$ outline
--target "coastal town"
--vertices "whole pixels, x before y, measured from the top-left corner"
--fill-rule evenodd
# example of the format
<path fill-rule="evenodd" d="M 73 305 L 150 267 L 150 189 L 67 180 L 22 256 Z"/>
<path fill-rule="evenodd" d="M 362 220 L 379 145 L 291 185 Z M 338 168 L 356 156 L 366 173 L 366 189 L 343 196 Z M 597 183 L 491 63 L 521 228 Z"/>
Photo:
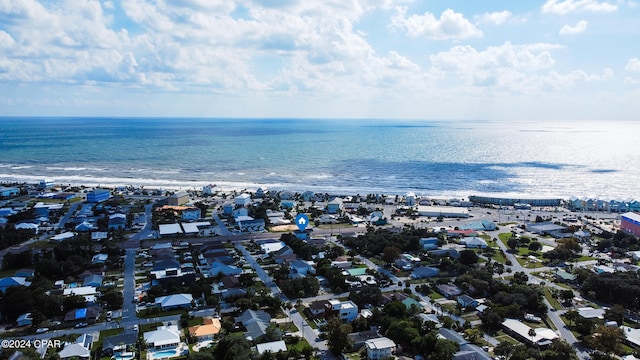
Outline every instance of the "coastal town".
<path fill-rule="evenodd" d="M 568 199 L 472 196 L 452 199 L 405 194 L 337 194 L 260 189 L 225 190 L 212 185 L 186 191 L 128 186 L 108 188 L 56 183 L 53 179 L 35 183 L 5 183 L 0 185 L 0 331 L 2 359 L 410 359 L 462 360 L 471 359 L 640 359 L 640 200 Z"/>

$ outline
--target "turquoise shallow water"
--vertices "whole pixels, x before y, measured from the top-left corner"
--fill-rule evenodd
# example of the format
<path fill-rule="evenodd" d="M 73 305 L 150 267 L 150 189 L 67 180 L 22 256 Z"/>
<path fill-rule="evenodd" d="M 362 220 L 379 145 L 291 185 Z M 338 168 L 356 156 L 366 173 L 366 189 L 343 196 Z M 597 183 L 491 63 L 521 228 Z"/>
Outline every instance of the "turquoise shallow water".
<path fill-rule="evenodd" d="M 530 196 L 591 197 L 626 199 L 639 196 L 640 146 L 634 135 L 640 133 L 640 122 L 548 122 L 416 121 L 408 122 L 375 120 L 228 119 L 53 118 L 1 118 L 0 126 L 0 181 L 36 181 L 47 177 L 61 183 L 140 185 L 171 187 L 196 187 L 211 183 L 226 188 L 255 188 L 265 186 L 274 189 L 310 190 L 333 193 L 402 193 L 413 191 L 420 195 L 521 194 Z"/>

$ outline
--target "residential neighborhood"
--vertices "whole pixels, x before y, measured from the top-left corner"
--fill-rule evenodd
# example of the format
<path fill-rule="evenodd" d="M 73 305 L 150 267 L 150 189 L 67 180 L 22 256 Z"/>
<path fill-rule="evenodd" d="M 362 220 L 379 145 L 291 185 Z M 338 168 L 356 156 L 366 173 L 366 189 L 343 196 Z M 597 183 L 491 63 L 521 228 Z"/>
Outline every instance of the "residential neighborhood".
<path fill-rule="evenodd" d="M 209 359 L 543 359 L 640 358 L 640 294 L 638 226 L 640 219 L 631 200 L 625 204 L 573 199 L 430 199 L 414 195 L 338 195 L 261 190 L 219 191 L 212 185 L 199 190 L 175 191 L 127 187 L 106 189 L 58 185 L 44 180 L 37 184 L 4 184 L 0 206 L 2 275 L 0 282 L 3 339 L 27 340 L 42 346 L 2 347 L 2 358 Z M 291 220 L 303 213 L 311 224 L 300 226 Z"/>

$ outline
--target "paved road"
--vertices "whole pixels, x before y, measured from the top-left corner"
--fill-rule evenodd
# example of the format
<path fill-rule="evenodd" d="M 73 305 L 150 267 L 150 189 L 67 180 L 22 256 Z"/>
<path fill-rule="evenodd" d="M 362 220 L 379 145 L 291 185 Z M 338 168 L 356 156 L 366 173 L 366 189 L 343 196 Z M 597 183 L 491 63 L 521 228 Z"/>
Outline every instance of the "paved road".
<path fill-rule="evenodd" d="M 548 309 L 547 313 L 549 318 L 557 329 L 559 336 L 572 346 L 576 351 L 578 358 L 582 360 L 586 360 L 590 358 L 586 350 L 578 341 L 571 331 L 566 328 L 564 323 L 557 312 L 553 311 L 553 306 L 545 299 L 544 301 Z M 497 241 L 498 246 L 502 249 L 506 256 L 506 258 L 512 262 L 512 266 L 513 272 L 525 272 L 529 277 L 529 283 L 534 284 L 539 284 L 543 282 L 548 286 L 561 290 L 565 290 L 567 289 L 535 276 L 531 273 L 536 272 L 543 271 L 543 269 L 553 270 L 554 268 L 543 267 L 532 269 L 522 267 L 514 255 L 508 251 L 507 247 L 500 241 Z M 497 238 L 498 233 L 505 232 L 505 230 L 501 230 L 499 231 L 489 232 L 489 235 Z M 585 263 L 591 263 L 590 261 Z"/>
<path fill-rule="evenodd" d="M 124 264 L 124 276 L 123 301 L 122 320 L 127 321 L 133 319 L 137 319 L 136 310 L 136 304 L 132 302 L 135 295 L 135 259 L 136 249 L 127 249 L 126 252 Z"/>
<path fill-rule="evenodd" d="M 56 227 L 60 229 L 64 228 L 65 225 L 73 215 L 78 208 L 78 207 L 83 203 L 78 201 L 71 204 L 68 211 L 67 212 L 64 216 L 60 218 L 59 222 Z"/>
<path fill-rule="evenodd" d="M 313 329 L 307 322 L 305 318 L 296 310 L 292 308 L 290 315 L 292 322 L 298 327 L 300 336 L 304 337 L 311 346 L 319 350 L 321 359 L 332 360 L 337 358 L 328 350 L 326 341 L 319 338 L 320 333 L 317 329 Z M 248 264 L 253 268 L 260 279 L 270 290 L 273 297 L 278 297 L 284 302 L 288 302 L 290 301 L 281 291 L 274 281 L 260 265 L 244 246 L 239 242 L 234 245 L 243 255 Z M 335 298 L 340 295 L 328 294 L 328 298 Z"/>

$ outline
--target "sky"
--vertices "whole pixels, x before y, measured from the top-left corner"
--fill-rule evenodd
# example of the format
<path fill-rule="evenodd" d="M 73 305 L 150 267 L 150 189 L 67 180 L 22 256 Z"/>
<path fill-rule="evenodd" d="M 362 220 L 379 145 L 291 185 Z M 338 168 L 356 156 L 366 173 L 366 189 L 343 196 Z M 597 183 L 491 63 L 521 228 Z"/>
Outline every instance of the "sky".
<path fill-rule="evenodd" d="M 110 1 L 86 0 L 0 0 L 0 116 L 94 116 L 417 119 L 448 120 L 637 120 L 640 109 L 640 0 L 549 0 L 536 1 L 454 0 L 132 0 Z"/>

